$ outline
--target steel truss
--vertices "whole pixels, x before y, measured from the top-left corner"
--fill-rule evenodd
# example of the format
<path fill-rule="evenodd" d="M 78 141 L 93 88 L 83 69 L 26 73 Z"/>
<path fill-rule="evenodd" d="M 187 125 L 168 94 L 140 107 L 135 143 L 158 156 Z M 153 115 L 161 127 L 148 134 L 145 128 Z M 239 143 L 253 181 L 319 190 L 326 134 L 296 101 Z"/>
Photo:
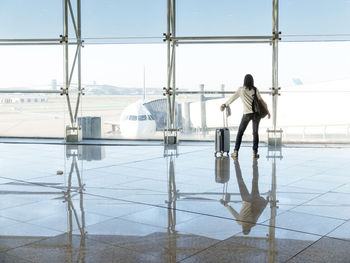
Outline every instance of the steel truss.
<path fill-rule="evenodd" d="M 81 83 L 81 49 L 83 46 L 83 41 L 81 37 L 81 0 L 76 0 L 76 16 L 75 16 L 72 5 L 72 0 L 63 0 L 63 7 L 64 19 L 63 34 L 58 38 L 46 38 L 24 39 L 0 39 L 0 45 L 64 45 L 64 86 L 61 91 L 45 90 L 0 90 L 0 93 L 58 93 L 66 96 L 68 111 L 70 119 L 70 126 L 66 126 L 66 132 L 65 139 L 68 140 L 78 140 L 79 136 L 69 136 L 66 134 L 79 134 L 81 130 L 78 125 L 77 119 L 81 96 L 84 95 Z M 78 95 L 74 112 L 72 109 L 72 104 L 69 96 L 69 92 L 74 71 L 77 66 L 78 84 Z M 76 45 L 75 57 L 70 68 L 69 64 L 69 45 Z M 76 37 L 73 41 L 69 41 L 69 17 L 70 15 Z"/>
<path fill-rule="evenodd" d="M 167 114 L 167 127 L 164 131 L 164 140 L 166 144 L 172 144 L 177 142 L 177 128 L 175 122 L 175 91 L 176 87 L 175 70 L 175 61 L 176 43 L 173 39 L 176 35 L 176 0 L 167 0 L 167 31 L 164 35 L 164 40 L 167 45 L 167 85 L 164 89 L 167 100 L 168 111 Z"/>
<path fill-rule="evenodd" d="M 182 36 L 180 37 L 176 35 L 176 0 L 167 0 L 167 31 L 164 35 L 164 40 L 167 45 L 167 85 L 164 89 L 164 94 L 167 98 L 168 104 L 168 118 L 167 127 L 164 133 L 164 140 L 166 144 L 171 143 L 176 143 L 178 140 L 168 139 L 177 136 L 177 127 L 175 115 L 175 99 L 176 95 L 181 94 L 228 94 L 232 92 L 212 92 L 178 91 L 176 88 L 175 64 L 176 60 L 176 47 L 180 44 L 230 44 L 269 43 L 272 47 L 273 51 L 272 62 L 272 87 L 270 92 L 264 92 L 272 95 L 273 111 L 273 130 L 276 131 L 277 111 L 277 99 L 279 94 L 278 79 L 278 43 L 280 39 L 280 34 L 278 24 L 278 19 L 279 11 L 278 6 L 279 0 L 272 0 L 272 19 L 273 23 L 271 36 L 202 36 L 192 37 Z"/>
<path fill-rule="evenodd" d="M 273 0 L 273 33 L 274 37 L 272 41 L 273 54 L 272 61 L 272 83 L 273 89 L 272 87 L 273 103 L 273 130 L 276 131 L 277 119 L 277 105 L 279 93 L 278 76 L 278 43 L 280 39 L 281 41 L 280 36 L 281 32 L 279 32 L 279 0 Z"/>
<path fill-rule="evenodd" d="M 77 119 L 80 101 L 83 94 L 83 90 L 81 86 L 81 50 L 83 43 L 81 36 L 81 0 L 76 0 L 76 7 L 77 13 L 75 19 L 74 13 L 71 2 L 71 0 L 64 0 L 64 32 L 62 37 L 64 46 L 64 87 L 62 91 L 66 96 L 67 104 L 69 113 L 70 121 L 70 126 L 66 126 L 66 133 L 65 137 L 67 141 L 77 141 L 81 140 L 81 129 L 77 123 Z M 69 15 L 71 18 L 76 38 L 76 50 L 73 62 L 71 68 L 69 66 L 69 22 Z M 69 95 L 69 91 L 74 71 L 77 64 L 78 86 L 78 95 L 75 107 L 74 116 L 73 113 L 72 106 Z M 74 135 L 71 137 L 68 135 Z"/>

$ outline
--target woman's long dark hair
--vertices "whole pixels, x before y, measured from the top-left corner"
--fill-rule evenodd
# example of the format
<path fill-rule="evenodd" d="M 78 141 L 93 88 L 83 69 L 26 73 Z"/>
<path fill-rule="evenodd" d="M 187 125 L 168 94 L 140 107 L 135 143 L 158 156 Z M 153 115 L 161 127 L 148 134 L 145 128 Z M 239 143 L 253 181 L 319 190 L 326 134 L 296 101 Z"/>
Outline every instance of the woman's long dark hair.
<path fill-rule="evenodd" d="M 254 85 L 254 80 L 252 76 L 253 75 L 247 74 L 244 79 L 244 84 L 242 84 L 250 90 L 253 88 L 255 88 Z"/>

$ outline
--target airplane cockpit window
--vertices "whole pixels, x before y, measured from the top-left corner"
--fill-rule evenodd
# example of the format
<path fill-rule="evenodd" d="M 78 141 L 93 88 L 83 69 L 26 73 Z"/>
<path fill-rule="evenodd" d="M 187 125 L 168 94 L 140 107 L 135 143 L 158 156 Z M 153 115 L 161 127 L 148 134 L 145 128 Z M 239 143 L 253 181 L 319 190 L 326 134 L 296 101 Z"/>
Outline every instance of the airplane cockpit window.
<path fill-rule="evenodd" d="M 148 119 L 150 120 L 154 120 L 154 118 L 150 115 L 148 115 Z"/>
<path fill-rule="evenodd" d="M 130 115 L 129 118 L 129 120 L 134 121 L 138 120 L 137 119 L 137 116 L 133 115 Z"/>
<path fill-rule="evenodd" d="M 139 115 L 138 118 L 139 121 L 142 121 L 147 120 L 147 116 L 145 115 Z"/>
<path fill-rule="evenodd" d="M 122 120 L 128 120 L 130 118 L 128 117 L 130 116 L 126 115 L 124 116 L 123 116 Z"/>

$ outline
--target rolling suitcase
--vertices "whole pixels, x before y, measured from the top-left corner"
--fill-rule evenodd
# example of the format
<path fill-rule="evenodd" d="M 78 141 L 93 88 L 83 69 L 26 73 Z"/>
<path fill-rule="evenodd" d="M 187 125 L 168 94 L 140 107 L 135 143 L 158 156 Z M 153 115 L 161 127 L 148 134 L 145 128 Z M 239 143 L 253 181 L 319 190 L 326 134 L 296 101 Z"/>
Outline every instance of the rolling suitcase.
<path fill-rule="evenodd" d="M 223 118 L 224 126 L 225 127 L 216 129 L 215 136 L 215 156 L 217 156 L 217 153 L 220 153 L 222 157 L 225 152 L 226 152 L 228 156 L 230 149 L 230 132 L 228 128 L 227 114 L 227 110 L 226 109 L 223 113 Z"/>

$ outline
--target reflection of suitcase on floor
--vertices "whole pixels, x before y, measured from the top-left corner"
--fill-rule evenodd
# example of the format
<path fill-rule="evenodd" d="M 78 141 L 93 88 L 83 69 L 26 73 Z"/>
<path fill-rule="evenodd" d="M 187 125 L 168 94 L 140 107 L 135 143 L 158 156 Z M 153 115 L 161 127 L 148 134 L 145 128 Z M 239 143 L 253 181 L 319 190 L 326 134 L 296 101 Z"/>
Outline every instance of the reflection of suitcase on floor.
<path fill-rule="evenodd" d="M 228 128 L 227 127 L 227 113 L 225 119 L 225 112 L 223 112 L 224 116 L 224 128 L 220 128 L 216 129 L 215 136 L 215 155 L 216 157 L 218 152 L 221 153 L 221 156 L 226 152 L 228 156 L 230 149 L 230 132 Z"/>
<path fill-rule="evenodd" d="M 215 160 L 215 179 L 216 183 L 225 183 L 229 181 L 230 177 L 230 158 L 226 156 L 221 156 L 223 157 L 216 157 Z"/>

